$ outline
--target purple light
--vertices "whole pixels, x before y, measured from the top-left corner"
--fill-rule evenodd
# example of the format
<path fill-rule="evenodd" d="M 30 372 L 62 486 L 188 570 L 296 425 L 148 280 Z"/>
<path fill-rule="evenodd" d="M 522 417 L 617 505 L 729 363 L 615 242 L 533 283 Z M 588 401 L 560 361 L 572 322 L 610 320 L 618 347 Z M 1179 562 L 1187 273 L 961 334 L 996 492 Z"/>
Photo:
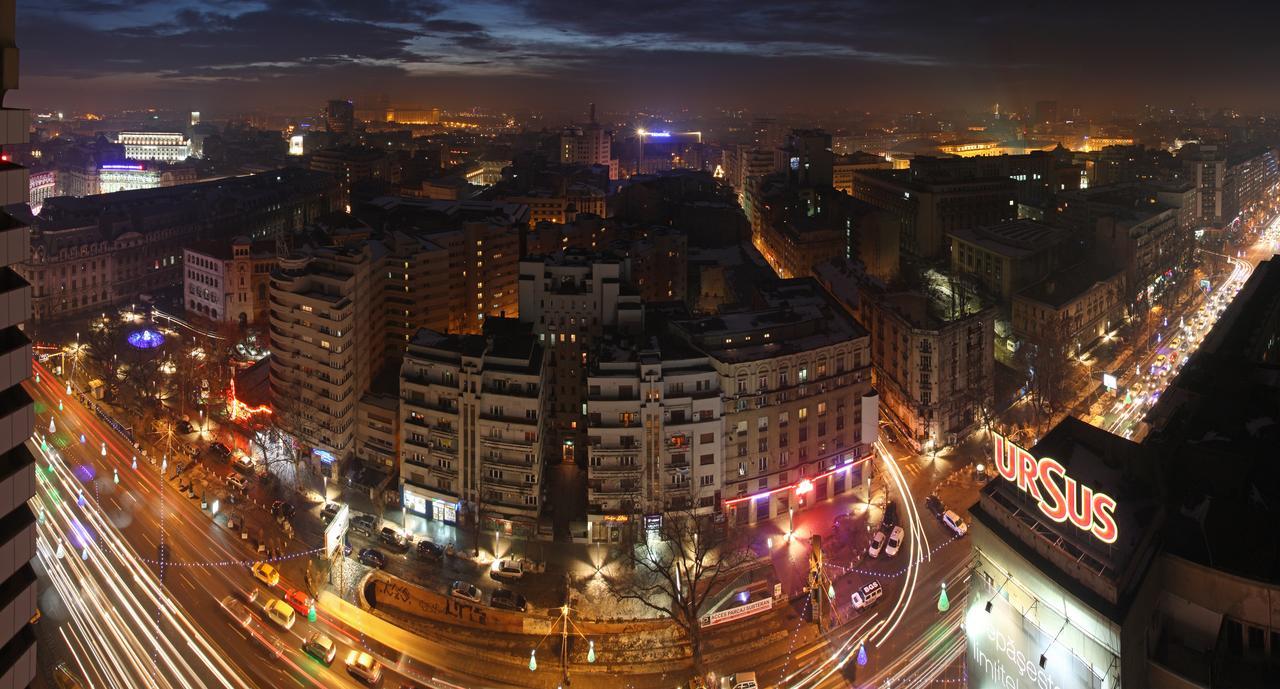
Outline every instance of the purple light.
<path fill-rule="evenodd" d="M 103 164 L 100 169 L 105 170 L 140 171 L 146 170 L 144 166 L 140 164 L 133 165 L 123 164 Z"/>
<path fill-rule="evenodd" d="M 157 332 L 149 329 L 143 329 L 129 334 L 127 338 L 128 342 L 137 349 L 151 349 L 161 346 L 164 342 L 164 336 Z"/>
<path fill-rule="evenodd" d="M 671 132 L 667 131 L 659 131 L 657 132 L 647 132 L 644 136 L 651 138 L 671 138 Z"/>

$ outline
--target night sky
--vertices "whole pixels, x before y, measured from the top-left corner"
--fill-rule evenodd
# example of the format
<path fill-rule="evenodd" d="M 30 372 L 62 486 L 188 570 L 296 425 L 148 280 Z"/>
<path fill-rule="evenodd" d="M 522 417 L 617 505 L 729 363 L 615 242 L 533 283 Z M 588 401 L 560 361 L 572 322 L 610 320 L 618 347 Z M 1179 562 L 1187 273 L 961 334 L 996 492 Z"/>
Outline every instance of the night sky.
<path fill-rule="evenodd" d="M 156 106 L 209 111 L 315 109 L 326 98 L 387 94 L 393 103 L 458 108 L 479 106 L 577 111 L 590 99 L 607 109 L 739 107 L 776 110 L 989 108 L 994 101 L 1018 106 L 1049 98 L 1100 114 L 1150 103 L 1280 107 L 1280 44 L 1275 35 L 1280 3 L 1244 3 L 982 2 L 759 0 L 646 0 L 544 0 L 437 2 L 382 0 L 211 0 L 20 0 L 18 10 L 23 88 L 8 104 L 66 109 Z"/>

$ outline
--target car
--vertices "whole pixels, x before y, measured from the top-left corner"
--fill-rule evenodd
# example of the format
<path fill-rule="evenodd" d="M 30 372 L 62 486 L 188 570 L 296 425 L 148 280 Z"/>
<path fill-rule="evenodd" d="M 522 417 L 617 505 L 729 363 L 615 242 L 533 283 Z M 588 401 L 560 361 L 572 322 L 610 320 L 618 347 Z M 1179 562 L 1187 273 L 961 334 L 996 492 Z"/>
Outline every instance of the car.
<path fill-rule="evenodd" d="M 1155 359 L 1156 365 L 1163 365 L 1167 357 L 1163 354 L 1158 354 Z"/>
<path fill-rule="evenodd" d="M 314 658 L 321 661 L 326 665 L 330 665 L 336 656 L 337 647 L 334 641 L 327 635 L 318 632 L 314 632 L 307 637 L 302 646 L 303 650 Z"/>
<path fill-rule="evenodd" d="M 54 684 L 59 689 L 82 689 L 84 685 L 65 662 L 60 662 L 55 667 L 53 673 Z"/>
<path fill-rule="evenodd" d="M 377 524 L 377 519 L 371 515 L 359 515 L 351 518 L 349 522 L 349 530 L 365 536 L 372 537 Z"/>
<path fill-rule="evenodd" d="M 387 563 L 387 559 L 384 553 L 374 548 L 364 548 L 359 551 L 358 557 L 358 561 L 367 566 L 378 568 L 384 568 Z"/>
<path fill-rule="evenodd" d="M 177 422 L 176 429 L 179 433 L 184 435 L 193 433 L 195 429 L 189 421 L 184 419 Z"/>
<path fill-rule="evenodd" d="M 251 611 L 248 606 L 234 596 L 228 595 L 221 600 L 221 604 L 228 612 L 241 626 L 248 627 L 253 621 L 253 616 Z"/>
<path fill-rule="evenodd" d="M 461 581 L 454 581 L 450 587 L 450 596 L 473 603 L 479 604 L 481 601 L 481 593 L 477 586 Z"/>
<path fill-rule="evenodd" d="M 274 587 L 279 584 L 280 576 L 278 570 L 271 564 L 264 562 L 255 562 L 251 568 L 252 573 L 254 577 L 269 587 Z"/>
<path fill-rule="evenodd" d="M 276 599 L 272 599 L 262 606 L 267 616 L 267 617 L 285 629 L 291 629 L 296 621 L 296 614 L 294 609 L 287 603 L 282 600 Z"/>
<path fill-rule="evenodd" d="M 754 672 L 739 672 L 721 678 L 720 689 L 758 689 L 759 685 Z"/>
<path fill-rule="evenodd" d="M 321 512 L 320 516 L 323 523 L 327 525 L 332 521 L 340 509 L 340 506 L 336 503 L 326 503 Z"/>
<path fill-rule="evenodd" d="M 407 550 L 409 546 L 405 537 L 401 532 L 394 528 L 390 527 L 383 527 L 379 533 L 379 541 L 388 546 L 396 550 Z"/>
<path fill-rule="evenodd" d="M 527 611 L 527 602 L 524 596 L 507 589 L 498 589 L 491 595 L 490 604 L 492 607 L 521 612 Z"/>
<path fill-rule="evenodd" d="M 854 608 L 860 610 L 870 606 L 879 601 L 883 595 L 883 590 L 879 582 L 873 580 L 854 591 L 851 595 L 851 602 Z"/>
<path fill-rule="evenodd" d="M 926 497 L 925 504 L 928 510 L 937 518 L 941 518 L 942 513 L 946 510 L 945 506 L 937 495 L 930 495 Z"/>
<path fill-rule="evenodd" d="M 1169 343 L 1170 349 L 1175 350 L 1179 349 L 1182 344 L 1180 338 L 1173 338 Z"/>
<path fill-rule="evenodd" d="M 247 483 L 242 476 L 235 474 L 230 474 L 226 476 L 225 481 L 228 487 L 243 491 L 247 490 Z"/>
<path fill-rule="evenodd" d="M 281 516 L 287 519 L 291 519 L 297 511 L 293 504 L 281 500 L 277 500 L 272 503 L 270 510 L 273 516 Z"/>
<path fill-rule="evenodd" d="M 224 460 L 224 461 L 230 458 L 232 453 L 230 449 L 223 443 L 215 441 L 209 445 L 209 450 L 216 456 Z"/>
<path fill-rule="evenodd" d="M 868 548 L 868 556 L 872 558 L 878 558 L 884 547 L 886 539 L 885 533 L 883 531 L 877 530 L 870 541 Z"/>
<path fill-rule="evenodd" d="M 945 526 L 954 533 L 956 537 L 963 537 L 967 532 L 967 525 L 959 515 L 953 511 L 949 510 L 943 514 L 942 521 Z"/>
<path fill-rule="evenodd" d="M 514 581 L 522 578 L 524 573 L 521 561 L 509 559 L 500 559 L 494 561 L 490 568 L 490 577 L 496 580 Z"/>
<path fill-rule="evenodd" d="M 346 658 L 345 663 L 348 673 L 357 679 L 367 684 L 374 685 L 380 681 L 382 674 L 382 666 L 370 654 L 352 649 Z"/>
<path fill-rule="evenodd" d="M 286 595 L 284 599 L 294 610 L 303 615 L 309 615 L 316 600 L 301 590 L 293 590 Z"/>
<path fill-rule="evenodd" d="M 253 458 L 237 450 L 235 458 L 232 463 L 233 468 L 243 473 L 252 474 L 255 469 L 255 463 Z"/>
<path fill-rule="evenodd" d="M 416 548 L 418 555 L 427 559 L 438 560 L 444 555 L 444 550 L 441 546 L 426 540 L 417 541 Z"/>
<path fill-rule="evenodd" d="M 900 526 L 894 526 L 889 535 L 884 550 L 885 555 L 889 557 L 896 556 L 901 546 L 905 533 L 904 529 Z"/>

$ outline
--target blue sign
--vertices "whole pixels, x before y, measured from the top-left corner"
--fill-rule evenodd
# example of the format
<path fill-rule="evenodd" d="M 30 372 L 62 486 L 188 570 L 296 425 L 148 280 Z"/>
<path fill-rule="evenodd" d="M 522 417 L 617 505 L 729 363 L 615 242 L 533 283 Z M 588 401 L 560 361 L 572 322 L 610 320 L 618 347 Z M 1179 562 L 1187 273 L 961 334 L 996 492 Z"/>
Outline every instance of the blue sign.
<path fill-rule="evenodd" d="M 316 456 L 324 463 L 329 464 L 333 463 L 336 459 L 333 454 L 325 450 L 317 448 L 312 448 L 312 454 Z"/>

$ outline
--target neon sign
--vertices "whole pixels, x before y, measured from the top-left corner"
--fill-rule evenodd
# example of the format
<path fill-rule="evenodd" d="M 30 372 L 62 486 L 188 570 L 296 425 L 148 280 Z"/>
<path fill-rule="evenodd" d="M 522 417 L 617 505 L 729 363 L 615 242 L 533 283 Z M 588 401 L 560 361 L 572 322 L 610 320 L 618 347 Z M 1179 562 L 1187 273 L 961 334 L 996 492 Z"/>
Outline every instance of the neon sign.
<path fill-rule="evenodd" d="M 139 164 L 135 165 L 125 164 L 105 164 L 100 167 L 101 170 L 135 171 L 144 171 L 145 167 Z"/>
<path fill-rule="evenodd" d="M 1118 539 L 1118 530 L 1114 515 L 1117 504 L 1114 498 L 1083 485 L 1067 474 L 1065 468 L 1060 462 L 1048 457 L 1036 458 L 1031 453 L 996 432 L 994 438 L 994 462 L 1001 476 L 1035 499 L 1044 515 L 1058 523 L 1070 522 L 1080 529 L 1090 533 L 1099 540 L 1109 545 Z"/>

